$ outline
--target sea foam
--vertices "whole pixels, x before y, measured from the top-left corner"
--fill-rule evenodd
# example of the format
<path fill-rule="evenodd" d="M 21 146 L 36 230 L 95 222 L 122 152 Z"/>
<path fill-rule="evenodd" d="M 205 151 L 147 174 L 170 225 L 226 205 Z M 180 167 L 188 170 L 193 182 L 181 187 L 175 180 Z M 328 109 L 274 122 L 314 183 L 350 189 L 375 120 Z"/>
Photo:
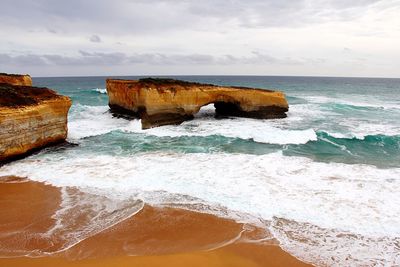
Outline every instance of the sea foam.
<path fill-rule="evenodd" d="M 101 135 L 118 130 L 130 133 L 136 133 L 164 137 L 195 136 L 207 136 L 218 135 L 233 138 L 238 138 L 263 143 L 284 145 L 289 144 L 304 144 L 308 142 L 317 140 L 317 131 L 323 131 L 336 138 L 356 138 L 362 140 L 367 136 L 374 135 L 382 135 L 393 136 L 400 134 L 400 125 L 382 121 L 361 121 L 354 118 L 345 118 L 331 111 L 324 111 L 314 104 L 298 104 L 292 106 L 286 119 L 266 120 L 261 120 L 246 118 L 233 118 L 218 119 L 214 118 L 214 106 L 206 106 L 197 114 L 194 120 L 184 122 L 180 125 L 171 125 L 142 130 L 140 120 L 128 120 L 121 118 L 113 117 L 107 106 L 88 106 L 79 104 L 74 106 L 70 113 L 69 120 L 69 130 L 68 139 L 73 142 L 86 137 Z M 333 125 L 330 120 L 337 122 Z M 327 117 L 332 119 L 326 121 Z M 318 122 L 324 120 L 323 124 Z"/>
<path fill-rule="evenodd" d="M 92 89 L 92 91 L 102 94 L 107 94 L 107 89 L 103 88 L 94 88 L 96 89 Z"/>
<path fill-rule="evenodd" d="M 108 106 L 90 106 L 77 104 L 72 107 L 69 117 L 68 130 L 68 139 L 71 141 L 75 141 L 83 138 L 105 134 L 112 131 L 120 129 L 125 129 L 131 122 L 124 119 L 118 118 L 113 117 L 109 110 Z"/>
<path fill-rule="evenodd" d="M 372 96 L 360 95 L 346 95 L 338 95 L 335 97 L 331 97 L 318 95 L 308 96 L 301 96 L 306 100 L 311 103 L 324 104 L 330 104 L 328 103 L 335 104 L 346 105 L 352 108 L 371 108 L 389 110 L 393 109 L 394 110 L 400 110 L 399 101 L 384 99 L 380 99 L 375 96 L 371 97 Z"/>
<path fill-rule="evenodd" d="M 171 137 L 186 136 L 202 136 L 219 135 L 236 138 L 248 139 L 263 143 L 280 144 L 303 144 L 309 141 L 317 140 L 317 135 L 313 129 L 299 130 L 282 129 L 271 125 L 272 121 L 240 118 L 215 119 L 211 113 L 213 114 L 214 109 L 209 108 L 202 111 L 194 120 L 185 122 L 177 126 L 173 125 L 154 128 L 146 130 L 142 130 L 140 120 L 129 120 L 113 117 L 107 106 L 93 106 L 77 105 L 71 113 L 70 117 L 68 138 L 72 141 L 92 136 L 100 135 L 117 130 L 128 132 L 145 134 L 163 137 L 167 136 Z"/>
<path fill-rule="evenodd" d="M 254 216 L 269 219 L 276 216 L 303 222 L 307 222 L 327 228 L 337 228 L 367 235 L 400 235 L 399 222 L 392 218 L 400 218 L 400 199 L 397 193 L 400 189 L 400 168 L 380 169 L 366 165 L 350 165 L 338 163 L 319 163 L 303 157 L 289 157 L 276 153 L 258 156 L 254 155 L 216 153 L 212 154 L 147 153 L 128 157 L 98 155 L 70 158 L 69 156 L 43 155 L 6 165 L 0 169 L 0 175 L 15 175 L 52 183 L 59 186 L 77 186 L 81 188 L 91 188 L 104 189 L 107 195 L 126 197 L 138 192 L 150 192 L 164 191 L 174 194 L 187 195 L 225 206 L 232 210 L 252 213 Z M 366 224 L 360 224 L 364 220 Z"/>
<path fill-rule="evenodd" d="M 130 199 L 140 199 L 152 205 L 177 206 L 193 209 L 195 202 L 212 208 L 196 210 L 231 217 L 237 220 L 254 224 L 265 222 L 284 248 L 302 258 L 306 256 L 301 250 L 313 247 L 313 242 L 317 242 L 320 256 L 324 263 L 332 265 L 332 258 L 337 252 L 336 247 L 343 249 L 345 244 L 358 243 L 354 247 L 350 248 L 354 263 L 379 262 L 393 254 L 400 255 L 399 248 L 395 245 L 400 234 L 400 198 L 398 194 L 400 187 L 400 168 L 380 169 L 366 165 L 350 165 L 338 163 L 318 163 L 305 158 L 283 156 L 280 152 L 264 155 L 225 154 L 221 153 L 211 154 L 148 153 L 125 157 L 94 155 L 90 157 L 57 155 L 39 155 L 4 166 L 0 170 L 0 175 L 14 175 L 48 183 L 58 186 L 77 187 L 84 192 L 116 200 L 118 204 Z M 317 256 L 311 252 L 307 252 L 309 257 Z M 320 238 L 319 233 L 323 233 L 324 238 Z"/>

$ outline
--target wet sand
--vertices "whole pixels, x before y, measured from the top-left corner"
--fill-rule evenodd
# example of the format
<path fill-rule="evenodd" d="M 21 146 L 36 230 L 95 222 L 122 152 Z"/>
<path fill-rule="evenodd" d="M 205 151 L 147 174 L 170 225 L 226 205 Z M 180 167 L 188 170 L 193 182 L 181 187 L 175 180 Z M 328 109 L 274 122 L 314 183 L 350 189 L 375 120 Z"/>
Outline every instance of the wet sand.
<path fill-rule="evenodd" d="M 60 189 L 40 183 L 9 177 L 0 179 L 0 252 L 2 257 L 7 256 L 12 258 L 0 258 L 0 266 L 12 267 L 17 266 L 55 266 L 59 267 L 68 266 L 249 266 L 309 266 L 282 250 L 270 237 L 269 233 L 259 228 L 211 215 L 174 208 L 145 206 L 137 213 L 131 217 L 109 228 L 94 234 L 68 249 L 61 251 L 56 250 L 63 247 L 56 242 L 61 242 L 57 237 L 46 234 L 55 223 L 54 214 L 60 209 L 61 197 Z M 28 252 L 36 250 L 51 252 L 47 255 L 33 258 L 24 256 Z M 82 221 L 86 220 L 82 214 Z"/>

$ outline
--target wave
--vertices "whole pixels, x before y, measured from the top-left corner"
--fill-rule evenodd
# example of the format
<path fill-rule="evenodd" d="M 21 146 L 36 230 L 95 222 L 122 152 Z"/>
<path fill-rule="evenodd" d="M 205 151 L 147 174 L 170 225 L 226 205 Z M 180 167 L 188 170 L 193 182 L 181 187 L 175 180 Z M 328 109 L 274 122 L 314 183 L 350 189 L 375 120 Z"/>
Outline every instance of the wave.
<path fill-rule="evenodd" d="M 49 183 L 58 186 L 77 186 L 82 190 L 106 196 L 110 198 L 139 198 L 151 204 L 165 204 L 165 194 L 188 196 L 223 206 L 230 210 L 251 214 L 255 217 L 270 220 L 274 217 L 290 219 L 300 222 L 308 222 L 326 228 L 340 229 L 371 236 L 399 236 L 400 232 L 398 227 L 399 221 L 392 218 L 400 218 L 400 199 L 397 194 L 400 189 L 400 168 L 382 169 L 367 165 L 317 162 L 303 157 L 287 157 L 278 152 L 265 155 L 231 154 L 220 153 L 206 154 L 186 154 L 166 152 L 157 153 L 139 153 L 133 156 L 83 155 L 57 155 L 47 154 L 36 156 L 4 166 L 0 170 L 0 175 L 13 175 Z M 184 203 L 186 198 L 177 198 Z"/>
<path fill-rule="evenodd" d="M 279 120 L 262 120 L 246 118 L 239 118 L 233 117 L 225 119 L 214 119 L 215 110 L 212 104 L 202 108 L 199 113 L 195 115 L 195 120 L 187 121 L 178 126 L 174 125 L 154 128 L 143 131 L 137 128 L 133 129 L 127 129 L 127 131 L 138 133 L 140 132 L 160 137 L 201 136 L 212 136 L 217 135 L 232 138 L 239 138 L 245 140 L 252 140 L 259 143 L 276 144 L 304 144 L 311 140 L 316 140 L 317 136 L 313 129 L 308 129 L 300 130 L 281 127 Z M 286 123 L 290 121 L 285 119 Z"/>
<path fill-rule="evenodd" d="M 328 114 L 319 110 L 312 106 L 304 105 L 295 105 L 291 110 L 287 119 L 279 120 L 261 120 L 241 118 L 234 118 L 218 120 L 214 118 L 214 109 L 211 107 L 201 110 L 194 120 L 185 122 L 177 126 L 173 125 L 154 128 L 146 130 L 142 130 L 140 120 L 128 120 L 121 118 L 114 117 L 109 111 L 108 106 L 89 106 L 77 104 L 73 107 L 70 113 L 69 120 L 69 133 L 68 138 L 72 140 L 78 140 L 83 138 L 105 134 L 113 131 L 120 130 L 130 133 L 134 133 L 150 135 L 161 137 L 198 136 L 213 136 L 217 135 L 232 138 L 239 138 L 245 140 L 251 140 L 261 143 L 278 144 L 282 145 L 287 144 L 305 144 L 312 141 L 317 141 L 317 132 L 326 132 L 331 136 L 337 138 L 352 138 L 363 139 L 367 136 L 373 136 L 384 135 L 389 136 L 398 135 L 400 128 L 396 125 L 356 122 L 350 119 L 343 121 L 341 132 L 321 124 L 320 129 L 313 129 L 320 118 L 325 118 Z M 306 120 L 314 116 L 315 119 L 308 122 Z M 303 129 L 305 126 L 310 128 Z"/>
<path fill-rule="evenodd" d="M 398 195 L 400 188 L 400 168 L 378 169 L 373 166 L 315 162 L 309 159 L 300 157 L 289 157 L 276 153 L 261 156 L 241 154 L 186 154 L 170 153 L 140 153 L 129 157 L 97 155 L 84 156 L 80 154 L 73 157 L 69 155 L 37 155 L 0 168 L 0 176 L 10 174 L 48 183 L 63 188 L 62 208 L 54 215 L 55 225 L 44 234 L 54 242 L 44 251 L 36 251 L 28 256 L 39 256 L 43 253 L 48 254 L 64 250 L 80 241 L 133 215 L 141 209 L 144 203 L 157 206 L 176 207 L 212 214 L 265 228 L 279 241 L 281 247 L 301 259 L 324 265 L 365 265 L 391 262 L 395 266 L 399 261 L 400 250 L 398 246 L 400 231 L 400 199 Z M 79 211 L 90 214 L 83 223 L 75 224 Z M 349 253 L 352 257 L 346 258 Z"/>
<path fill-rule="evenodd" d="M 363 95 L 344 95 L 335 97 L 321 96 L 302 96 L 300 97 L 306 99 L 309 103 L 326 104 L 337 105 L 337 108 L 352 109 L 366 110 L 375 109 L 388 110 L 395 109 L 399 109 L 399 103 L 392 100 L 390 101 L 377 99 L 375 96 L 371 96 L 367 97 Z M 360 99 L 360 101 L 347 99 L 351 97 L 355 99 Z"/>
<path fill-rule="evenodd" d="M 48 254 L 56 253 L 67 250 L 83 240 L 109 228 L 131 217 L 137 213 L 143 208 L 144 204 L 141 200 L 129 199 L 120 200 L 112 199 L 94 194 L 82 193 L 74 188 L 63 187 L 61 190 L 61 200 L 60 209 L 51 217 L 54 221 L 54 225 L 43 234 L 43 237 L 52 240 L 51 245 L 44 250 L 36 251 L 27 255 L 32 256 L 41 256 Z"/>
<path fill-rule="evenodd" d="M 308 142 L 304 144 L 274 144 L 254 142 L 254 140 L 218 135 L 194 136 L 178 136 L 174 137 L 164 136 L 159 136 L 121 131 L 113 131 L 104 135 L 88 138 L 80 141 L 79 147 L 68 148 L 68 153 L 83 153 L 87 154 L 98 153 L 115 156 L 130 156 L 137 153 L 156 152 L 203 153 L 236 153 L 256 155 L 261 155 L 281 151 L 287 156 L 297 156 L 306 157 L 315 161 L 322 162 L 334 162 L 352 164 L 362 164 L 373 165 L 379 168 L 387 168 L 400 167 L 400 135 L 394 136 L 376 135 L 363 137 L 359 139 L 355 137 L 337 137 L 326 132 L 320 131 L 316 132 L 317 140 Z M 58 152 L 53 149 L 45 153 L 50 153 L 57 154 Z"/>
<path fill-rule="evenodd" d="M 128 128 L 131 123 L 132 122 L 121 118 L 113 117 L 109 110 L 109 106 L 90 106 L 78 104 L 74 105 L 69 114 L 68 131 L 68 140 L 72 141 L 76 141 L 80 139 L 93 136 L 102 135 L 116 130 Z"/>
<path fill-rule="evenodd" d="M 373 135 L 386 135 L 391 136 L 400 134 L 400 126 L 398 118 L 400 115 L 400 110 L 387 110 L 378 108 L 362 107 L 358 107 L 349 105 L 334 103 L 326 104 L 307 103 L 309 104 L 301 104 L 291 105 L 286 119 L 273 121 L 271 125 L 281 128 L 298 129 L 311 128 L 317 131 L 323 131 L 328 132 L 332 135 L 339 137 L 351 138 L 355 137 L 361 140 L 364 136 Z"/>
<path fill-rule="evenodd" d="M 14 225 L 12 230 L 0 236 L 0 257 L 42 257 L 65 251 L 84 240 L 101 232 L 129 218 L 139 212 L 145 206 L 142 201 L 134 199 L 129 199 L 117 200 L 94 194 L 84 193 L 73 187 L 54 188 L 47 185 L 39 185 L 29 187 L 30 193 L 42 194 L 38 203 L 44 203 L 48 202 L 55 203 L 60 202 L 58 208 L 54 211 L 48 207 L 45 211 L 34 216 L 33 220 L 28 222 L 19 222 Z M 29 207 L 30 205 L 39 206 L 36 199 L 32 200 L 23 197 L 18 199 L 18 205 L 24 205 Z M 21 192 L 16 190 L 17 194 L 26 193 L 22 188 Z M 35 240 L 33 245 L 26 240 Z M 24 203 L 24 201 L 34 201 L 31 203 Z M 46 193 L 39 191 L 44 189 Z"/>
<path fill-rule="evenodd" d="M 312 129 L 300 130 L 290 130 L 274 127 L 262 121 L 241 119 L 234 118 L 234 119 L 217 120 L 213 119 L 209 120 L 205 119 L 196 119 L 192 121 L 186 122 L 179 126 L 169 126 L 154 128 L 143 131 L 135 129 L 126 129 L 126 131 L 137 133 L 144 133 L 160 137 L 199 136 L 209 136 L 218 135 L 233 138 L 238 138 L 246 140 L 252 140 L 256 142 L 272 144 L 304 144 L 313 140 L 317 140 L 316 132 Z"/>
<path fill-rule="evenodd" d="M 107 89 L 103 88 L 96 88 L 91 90 L 94 92 L 96 92 L 102 94 L 107 94 Z"/>
<path fill-rule="evenodd" d="M 263 143 L 280 144 L 296 144 L 307 143 L 308 141 L 317 139 L 316 134 L 313 129 L 299 130 L 287 130 L 271 126 L 271 124 L 264 120 L 238 118 L 222 119 L 219 120 L 207 115 L 211 111 L 206 109 L 199 113 L 195 120 L 185 122 L 177 126 L 173 125 L 154 128 L 146 130 L 142 130 L 140 120 L 129 120 L 113 117 L 107 106 L 94 106 L 76 105 L 69 118 L 69 131 L 68 138 L 71 140 L 77 140 L 88 137 L 105 134 L 114 131 L 119 130 L 132 133 L 137 133 L 162 137 L 197 136 L 206 136 L 219 135 L 228 137 L 245 139 Z"/>
<path fill-rule="evenodd" d="M 300 223 L 295 221 L 278 218 L 274 218 L 269 229 L 273 236 L 280 242 L 280 246 L 291 254 L 307 262 L 311 262 L 314 266 L 400 266 L 400 250 L 398 245 L 400 241 L 400 237 L 370 237 L 333 229 L 322 228 L 308 223 Z"/>
<path fill-rule="evenodd" d="M 317 132 L 318 137 L 323 138 L 327 138 L 335 140 L 343 139 L 343 140 L 359 142 L 362 141 L 365 143 L 378 145 L 381 146 L 393 146 L 396 148 L 400 148 L 400 134 L 398 135 L 385 135 L 381 134 L 373 135 L 355 136 L 335 133 L 331 133 L 322 131 L 318 131 L 320 132 Z"/>
<path fill-rule="evenodd" d="M 324 130 L 330 133 L 330 135 L 339 138 L 354 138 L 362 140 L 367 136 L 372 136 L 376 135 L 376 136 L 380 135 L 393 136 L 399 135 L 400 131 L 400 124 L 394 121 L 385 121 L 382 119 L 378 119 L 367 121 L 362 121 L 355 119 L 346 119 L 337 122 L 342 128 L 340 132 L 335 129 L 329 130 Z"/>
<path fill-rule="evenodd" d="M 283 153 L 289 156 L 304 156 L 315 160 L 329 162 L 339 162 L 355 164 L 368 164 L 386 168 L 396 167 L 400 167 L 400 135 L 389 136 L 383 135 L 372 135 L 362 136 L 361 138 L 353 137 L 348 138 L 342 135 L 326 133 L 328 132 L 317 132 L 317 141 L 311 141 L 306 144 L 298 145 L 291 145 L 286 147 Z"/>

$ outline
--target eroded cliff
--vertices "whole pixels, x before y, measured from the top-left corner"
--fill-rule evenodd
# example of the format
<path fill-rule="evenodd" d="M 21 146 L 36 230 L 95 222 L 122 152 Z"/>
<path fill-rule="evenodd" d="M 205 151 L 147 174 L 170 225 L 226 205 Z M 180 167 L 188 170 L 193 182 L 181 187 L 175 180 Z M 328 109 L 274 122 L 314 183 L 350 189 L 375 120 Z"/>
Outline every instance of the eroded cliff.
<path fill-rule="evenodd" d="M 224 116 L 237 116 L 263 119 L 280 118 L 284 118 L 288 109 L 288 104 L 283 92 L 251 88 L 218 86 L 207 84 L 203 84 L 187 82 L 169 79 L 156 79 L 148 78 L 139 80 L 125 80 L 107 79 L 107 93 L 109 97 L 109 106 L 113 112 L 132 115 L 142 119 L 142 128 L 145 129 L 158 126 L 170 124 L 178 124 L 190 119 L 199 111 L 201 107 L 213 103 L 216 109 L 216 114 Z"/>
<path fill-rule="evenodd" d="M 45 88 L 39 88 L 28 86 L 18 86 L 4 83 L 0 83 L 0 163 L 23 155 L 46 146 L 64 141 L 67 136 L 67 117 L 68 111 L 71 105 L 71 101 L 69 97 L 58 95 L 55 91 Z"/>
<path fill-rule="evenodd" d="M 30 76 L 30 75 L 9 74 L 4 73 L 0 73 L 0 83 L 4 83 L 13 85 L 28 86 L 32 86 L 32 80 Z"/>

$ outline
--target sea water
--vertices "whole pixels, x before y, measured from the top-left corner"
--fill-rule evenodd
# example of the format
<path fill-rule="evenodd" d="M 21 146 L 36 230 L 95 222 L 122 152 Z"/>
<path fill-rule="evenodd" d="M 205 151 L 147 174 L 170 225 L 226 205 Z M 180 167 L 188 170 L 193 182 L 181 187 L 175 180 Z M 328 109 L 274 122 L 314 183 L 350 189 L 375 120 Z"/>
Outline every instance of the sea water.
<path fill-rule="evenodd" d="M 371 265 L 385 266 L 400 265 L 400 79 L 233 76 L 184 76 L 175 78 L 197 82 L 282 90 L 286 95 L 290 106 L 287 118 L 270 120 L 239 118 L 214 119 L 214 105 L 204 106 L 194 119 L 177 126 L 164 126 L 142 131 L 140 121 L 113 117 L 108 108 L 108 100 L 104 77 L 33 78 L 34 85 L 48 87 L 72 98 L 73 105 L 69 114 L 68 142 L 78 145 L 47 149 L 35 155 L 0 168 L 0 175 L 16 175 L 66 188 L 78 188 L 107 204 L 91 205 L 92 212 L 97 213 L 95 231 L 89 223 L 85 229 L 66 234 L 69 240 L 79 241 L 136 213 L 138 202 L 153 205 L 177 207 L 210 213 L 267 228 L 283 249 L 304 260 L 315 264 L 338 266 Z M 74 198 L 64 189 L 64 203 Z M 127 79 L 135 79 L 141 77 L 121 77 Z M 136 208 L 128 208 L 131 202 Z M 62 209 L 57 216 L 63 216 Z"/>

